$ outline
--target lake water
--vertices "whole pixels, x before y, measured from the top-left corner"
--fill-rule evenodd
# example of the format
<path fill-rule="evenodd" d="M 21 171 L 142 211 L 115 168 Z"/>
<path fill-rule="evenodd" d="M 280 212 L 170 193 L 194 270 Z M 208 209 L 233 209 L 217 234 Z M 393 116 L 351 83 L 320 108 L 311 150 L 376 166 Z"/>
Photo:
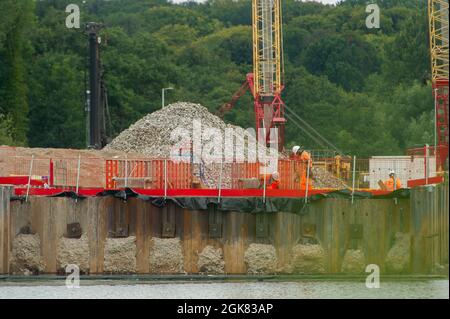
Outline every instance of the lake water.
<path fill-rule="evenodd" d="M 340 298 L 389 299 L 394 298 L 449 299 L 449 281 L 440 279 L 421 281 L 401 281 L 381 282 L 379 289 L 370 289 L 365 286 L 365 282 L 325 281 L 306 280 L 286 282 L 210 282 L 138 283 L 132 281 L 118 282 L 81 281 L 79 288 L 67 288 L 64 281 L 32 282 L 27 283 L 21 282 L 0 282 L 0 299 L 11 299 L 20 298 L 33 299 L 37 298 L 48 299 L 66 299 L 70 298 L 101 299 L 107 298 L 122 299 L 163 299 L 167 298 L 174 299 L 245 299 L 249 298 L 256 299 L 268 298 L 275 299 L 305 299 Z"/>

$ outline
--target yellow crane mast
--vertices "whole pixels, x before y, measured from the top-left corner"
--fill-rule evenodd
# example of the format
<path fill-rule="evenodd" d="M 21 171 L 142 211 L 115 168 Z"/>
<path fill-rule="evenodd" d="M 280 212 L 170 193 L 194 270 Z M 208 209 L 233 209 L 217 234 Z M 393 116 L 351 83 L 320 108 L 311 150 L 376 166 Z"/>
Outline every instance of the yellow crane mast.
<path fill-rule="evenodd" d="M 267 96 L 274 97 L 277 93 L 280 94 L 282 89 L 282 61 L 281 8 L 280 0 L 253 0 L 253 54 L 254 92 L 262 97 Z"/>

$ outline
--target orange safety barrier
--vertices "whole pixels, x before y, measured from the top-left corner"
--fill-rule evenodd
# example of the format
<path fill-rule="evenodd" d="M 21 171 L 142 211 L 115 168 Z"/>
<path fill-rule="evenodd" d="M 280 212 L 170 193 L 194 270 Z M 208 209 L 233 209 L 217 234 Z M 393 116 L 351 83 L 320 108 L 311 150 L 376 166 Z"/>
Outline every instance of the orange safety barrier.
<path fill-rule="evenodd" d="M 247 184 L 246 180 L 254 179 L 259 181 L 260 173 L 260 163 L 250 163 L 244 162 L 242 163 L 231 163 L 232 179 L 232 189 L 241 189 L 249 187 L 245 184 Z"/>
<path fill-rule="evenodd" d="M 191 163 L 175 162 L 169 160 L 159 159 L 153 160 L 106 160 L 106 189 L 112 189 L 130 187 L 149 189 L 186 189 L 195 188 L 193 185 L 193 173 Z M 252 163 L 244 162 L 242 163 L 230 163 L 231 171 L 231 185 L 231 189 L 255 189 L 262 188 L 264 176 L 261 172 L 261 163 Z M 280 179 L 280 189 L 285 190 L 298 190 L 302 189 L 301 182 L 303 178 L 306 178 L 307 164 L 300 161 L 288 159 L 278 161 L 278 171 Z M 271 184 L 271 173 L 266 173 L 266 185 Z M 165 184 L 165 164 L 166 168 L 167 184 Z M 310 183 L 309 188 L 312 188 Z"/>
<path fill-rule="evenodd" d="M 278 160 L 278 170 L 280 181 L 279 189 L 286 190 L 301 190 L 301 183 L 302 174 L 306 176 L 306 172 L 308 163 L 302 163 L 304 162 L 288 159 Z M 251 180 L 254 180 L 255 183 L 258 183 L 255 188 L 261 188 L 263 184 L 262 180 L 264 180 L 264 174 L 261 174 L 260 167 L 260 163 L 249 163 L 246 162 L 242 163 L 232 163 L 232 188 L 234 189 L 253 188 L 254 186 Z M 272 172 L 266 172 L 266 184 L 267 186 L 270 182 Z"/>
<path fill-rule="evenodd" d="M 169 189 L 189 189 L 192 185 L 192 175 L 190 163 L 179 162 L 175 162 L 168 160 L 154 159 L 156 160 L 106 160 L 105 168 L 106 174 L 106 180 L 105 182 L 106 188 L 111 189 L 127 187 L 134 187 L 148 189 L 163 189 L 166 187 Z M 165 180 L 165 174 L 167 174 L 167 184 Z"/>

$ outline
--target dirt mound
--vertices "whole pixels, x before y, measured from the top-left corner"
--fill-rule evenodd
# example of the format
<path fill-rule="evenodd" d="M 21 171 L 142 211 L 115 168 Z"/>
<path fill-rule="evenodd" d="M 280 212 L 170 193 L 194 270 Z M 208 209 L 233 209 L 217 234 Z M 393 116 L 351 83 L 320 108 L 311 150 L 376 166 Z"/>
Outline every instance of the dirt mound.
<path fill-rule="evenodd" d="M 220 274 L 224 273 L 225 269 L 225 263 L 223 259 L 223 253 L 221 248 L 217 248 L 217 249 L 212 246 L 206 246 L 203 250 L 199 255 L 198 264 L 199 271 L 205 273 Z"/>
<path fill-rule="evenodd" d="M 291 271 L 295 273 L 304 273 L 308 274 L 317 273 L 325 273 L 325 253 L 320 244 L 316 244 L 312 245 L 309 244 L 305 245 L 299 244 L 292 247 L 292 252 Z"/>
<path fill-rule="evenodd" d="M 259 274 L 272 273 L 276 271 L 277 263 L 277 259 L 275 247 L 273 245 L 261 244 L 252 243 L 246 251 L 244 255 L 244 260 L 247 266 L 247 273 L 252 274 Z"/>
<path fill-rule="evenodd" d="M 149 258 L 150 268 L 150 273 L 182 273 L 184 268 L 184 261 L 182 247 L 181 242 L 179 238 L 158 238 L 154 237 L 151 241 Z"/>
<path fill-rule="evenodd" d="M 124 274 L 136 272 L 136 238 L 133 236 L 125 238 L 107 238 L 105 243 L 104 254 L 104 272 L 107 273 L 124 273 Z"/>
<path fill-rule="evenodd" d="M 87 235 L 83 234 L 80 239 L 66 238 L 61 238 L 59 244 L 58 248 L 57 263 L 61 269 L 65 269 L 67 265 L 72 264 L 76 264 L 79 268 L 81 273 L 89 273 L 89 244 Z"/>
<path fill-rule="evenodd" d="M 389 251 L 386 258 L 386 268 L 387 272 L 394 273 L 399 273 L 408 272 L 410 267 L 410 246 L 411 244 L 410 235 L 399 232 L 395 234 L 395 242 L 393 246 Z"/>
<path fill-rule="evenodd" d="M 12 256 L 10 261 L 11 271 L 12 274 L 18 274 L 25 275 L 38 274 L 44 270 L 45 266 L 41 256 L 40 239 L 38 234 L 30 235 L 32 234 L 18 234 L 15 238 L 12 244 Z"/>
<path fill-rule="evenodd" d="M 361 273 L 365 272 L 365 268 L 366 266 L 364 253 L 360 250 L 354 250 L 351 249 L 347 250 L 342 263 L 341 271 L 344 273 Z"/>

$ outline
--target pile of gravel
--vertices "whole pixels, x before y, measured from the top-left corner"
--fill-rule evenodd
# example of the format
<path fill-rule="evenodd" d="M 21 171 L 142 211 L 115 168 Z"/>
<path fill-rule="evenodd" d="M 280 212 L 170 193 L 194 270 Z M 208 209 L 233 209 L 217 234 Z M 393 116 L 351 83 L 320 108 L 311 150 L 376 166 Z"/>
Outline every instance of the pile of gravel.
<path fill-rule="evenodd" d="M 45 270 L 45 265 L 42 259 L 41 255 L 40 238 L 38 234 L 18 234 L 15 238 L 12 244 L 12 256 L 10 261 L 11 271 L 12 274 L 28 275 L 37 274 Z"/>
<path fill-rule="evenodd" d="M 128 274 L 136 272 L 136 236 L 131 236 L 126 238 L 107 238 L 105 245 L 104 252 L 104 272 L 109 273 Z"/>
<path fill-rule="evenodd" d="M 275 247 L 273 245 L 252 243 L 246 251 L 244 255 L 244 260 L 247 266 L 247 273 L 252 274 L 264 274 L 273 273 L 276 271 L 277 263 L 277 259 Z"/>
<path fill-rule="evenodd" d="M 341 269 L 343 273 L 361 273 L 365 272 L 366 265 L 365 261 L 365 257 L 363 251 L 361 250 L 357 250 L 349 249 L 348 251 L 347 249 L 345 256 L 344 256 Z"/>
<path fill-rule="evenodd" d="M 203 250 L 199 255 L 198 264 L 199 271 L 203 273 L 218 274 L 223 274 L 225 271 L 225 263 L 223 259 L 223 253 L 221 248 L 217 248 L 217 249 L 212 246 L 206 246 Z"/>
<path fill-rule="evenodd" d="M 79 268 L 81 273 L 89 273 L 89 244 L 87 235 L 83 234 L 80 239 L 68 238 L 61 238 L 58 247 L 57 262 L 60 268 L 65 269 L 67 265 L 72 264 L 76 264 Z"/>
<path fill-rule="evenodd" d="M 404 233 L 399 232 L 395 234 L 395 242 L 393 246 L 389 251 L 386 258 L 386 268 L 387 272 L 392 273 L 401 273 L 408 272 L 410 268 L 410 252 L 411 240 L 409 235 Z"/>
<path fill-rule="evenodd" d="M 193 124 L 194 120 L 201 121 L 202 132 L 207 128 L 215 128 L 219 130 L 222 136 L 222 145 L 224 145 L 225 137 L 225 129 L 229 128 L 234 129 L 235 136 L 243 137 L 246 142 L 248 140 L 246 132 L 243 128 L 227 124 L 218 117 L 208 111 L 208 109 L 201 105 L 187 102 L 177 102 L 145 116 L 141 119 L 122 132 L 109 144 L 104 149 L 110 151 L 115 150 L 130 153 L 139 153 L 152 158 L 169 158 L 170 154 L 172 148 L 179 143 L 179 140 L 171 140 L 171 133 L 176 129 L 185 129 L 186 133 L 180 136 L 190 136 L 192 141 Z M 201 167 L 194 168 L 194 176 L 197 176 L 206 187 L 217 187 L 219 179 L 220 165 L 215 165 L 210 163 L 206 163 Z M 227 188 L 231 186 L 231 167 L 225 164 L 223 170 L 222 188 Z M 249 151 L 251 155 L 256 156 L 256 150 L 244 146 L 244 156 L 246 157 Z M 214 144 L 210 140 L 202 138 L 202 146 Z M 188 152 L 191 145 L 186 145 Z"/>
<path fill-rule="evenodd" d="M 343 181 L 340 179 L 336 177 L 331 173 L 320 167 L 314 167 L 312 168 L 313 176 L 313 184 L 314 188 L 324 188 L 341 189 L 345 189 L 349 188 L 347 184 Z"/>
<path fill-rule="evenodd" d="M 291 268 L 292 272 L 297 273 L 313 274 L 316 273 L 325 273 L 325 253 L 321 245 L 317 244 L 309 244 L 305 245 L 299 244 L 292 247 L 292 255 Z"/>
<path fill-rule="evenodd" d="M 159 238 L 153 237 L 151 241 L 149 259 L 150 269 L 150 273 L 183 273 L 184 265 L 184 260 L 181 242 L 179 238 Z"/>

